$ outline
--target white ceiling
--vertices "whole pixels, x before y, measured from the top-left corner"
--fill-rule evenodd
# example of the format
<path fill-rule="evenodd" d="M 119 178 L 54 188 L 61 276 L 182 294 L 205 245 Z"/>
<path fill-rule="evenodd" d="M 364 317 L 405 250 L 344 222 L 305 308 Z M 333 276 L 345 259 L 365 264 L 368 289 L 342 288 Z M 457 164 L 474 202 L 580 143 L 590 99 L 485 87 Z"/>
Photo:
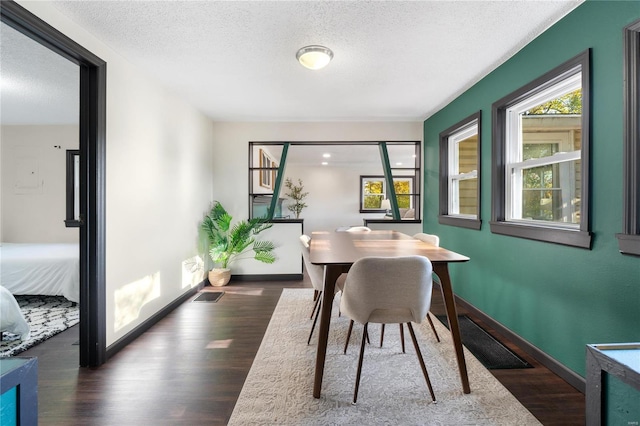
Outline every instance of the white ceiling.
<path fill-rule="evenodd" d="M 385 120 L 408 121 L 423 120 L 445 105 L 507 59 L 560 18 L 580 4 L 582 0 L 424 1 L 93 1 L 52 1 L 56 8 L 158 81 L 214 119 L 220 121 L 362 121 Z M 295 61 L 296 50 L 310 44 L 321 44 L 333 49 L 334 59 L 324 70 L 310 71 Z M 3 30 L 1 52 L 3 80 L 13 67 L 20 73 L 32 65 L 9 64 L 8 44 Z M 3 116 L 15 106 L 5 103 L 6 93 L 3 82 Z M 28 60 L 30 49 L 20 45 L 15 51 Z M 69 84 L 63 61 L 58 61 L 63 73 L 61 86 Z M 40 106 L 30 103 L 16 110 L 34 112 Z M 65 105 L 62 97 L 56 106 L 59 111 Z M 47 75 L 57 75 L 48 68 Z"/>
<path fill-rule="evenodd" d="M 4 23 L 0 23 L 0 124 L 77 124 L 79 120 L 79 67 L 75 64 L 25 36 Z"/>

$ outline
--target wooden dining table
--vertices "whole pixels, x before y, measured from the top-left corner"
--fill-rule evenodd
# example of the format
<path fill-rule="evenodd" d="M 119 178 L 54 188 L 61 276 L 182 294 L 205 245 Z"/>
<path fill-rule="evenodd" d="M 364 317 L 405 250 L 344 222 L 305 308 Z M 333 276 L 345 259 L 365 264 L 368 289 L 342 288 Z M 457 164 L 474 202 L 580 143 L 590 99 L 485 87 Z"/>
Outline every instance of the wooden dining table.
<path fill-rule="evenodd" d="M 435 246 L 396 231 L 379 230 L 379 231 L 345 232 L 313 232 L 310 247 L 310 263 L 325 266 L 325 279 L 322 300 L 313 394 L 315 398 L 320 398 L 326 354 L 334 292 L 336 281 L 341 274 L 348 272 L 350 268 L 358 259 L 371 256 L 386 257 L 394 257 L 416 255 L 427 257 L 432 263 L 434 273 L 440 278 L 440 284 L 462 384 L 463 393 L 470 394 L 470 388 L 458 322 L 457 312 L 448 267 L 449 263 L 467 262 L 469 258 L 441 247 Z"/>

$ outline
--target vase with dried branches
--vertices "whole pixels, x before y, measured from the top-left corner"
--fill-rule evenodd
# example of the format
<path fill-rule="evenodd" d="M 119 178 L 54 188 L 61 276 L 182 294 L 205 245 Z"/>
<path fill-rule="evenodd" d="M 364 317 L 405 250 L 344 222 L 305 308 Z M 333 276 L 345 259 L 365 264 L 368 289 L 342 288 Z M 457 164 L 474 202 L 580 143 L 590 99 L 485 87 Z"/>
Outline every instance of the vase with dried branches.
<path fill-rule="evenodd" d="M 289 192 L 284 194 L 294 202 L 287 206 L 288 210 L 289 210 L 295 214 L 296 219 L 299 219 L 300 213 L 308 205 L 302 201 L 308 196 L 309 192 L 304 192 L 304 187 L 302 179 L 298 179 L 298 185 L 294 184 L 291 178 L 286 178 L 285 182 L 285 186 Z"/>

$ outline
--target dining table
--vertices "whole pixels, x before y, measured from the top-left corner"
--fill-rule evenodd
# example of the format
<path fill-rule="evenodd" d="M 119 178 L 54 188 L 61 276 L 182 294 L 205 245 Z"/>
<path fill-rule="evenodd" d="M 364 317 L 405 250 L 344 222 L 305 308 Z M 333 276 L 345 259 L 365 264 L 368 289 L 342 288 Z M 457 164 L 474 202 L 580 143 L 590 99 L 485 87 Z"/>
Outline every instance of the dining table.
<path fill-rule="evenodd" d="M 468 257 L 438 246 L 433 245 L 397 231 L 385 230 L 372 230 L 356 232 L 320 231 L 312 233 L 310 248 L 310 263 L 324 266 L 325 274 L 324 289 L 322 293 L 321 310 L 313 392 L 314 398 L 320 398 L 326 355 L 334 293 L 336 281 L 343 273 L 347 273 L 354 262 L 364 257 L 395 257 L 415 255 L 424 256 L 431 261 L 434 273 L 438 276 L 446 310 L 446 314 L 451 334 L 464 394 L 470 393 L 470 388 L 459 327 L 455 300 L 448 268 L 449 263 L 469 262 Z"/>

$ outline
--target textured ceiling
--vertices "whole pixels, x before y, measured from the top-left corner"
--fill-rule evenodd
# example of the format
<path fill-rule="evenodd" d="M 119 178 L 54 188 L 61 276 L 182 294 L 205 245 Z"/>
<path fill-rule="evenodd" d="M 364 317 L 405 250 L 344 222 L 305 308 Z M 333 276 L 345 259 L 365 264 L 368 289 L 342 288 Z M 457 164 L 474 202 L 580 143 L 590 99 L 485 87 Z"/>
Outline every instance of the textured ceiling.
<path fill-rule="evenodd" d="M 223 121 L 326 121 L 423 120 L 456 97 L 578 5 L 581 0 L 525 1 L 450 1 L 127 1 L 53 1 L 55 7 L 151 76 L 215 120 Z M 321 44 L 333 49 L 334 59 L 324 70 L 310 71 L 295 61 L 296 50 L 310 44 Z"/>
<path fill-rule="evenodd" d="M 2 124 L 77 124 L 79 120 L 79 67 L 75 64 L 28 38 L 5 24 L 0 23 L 0 116 Z"/>

